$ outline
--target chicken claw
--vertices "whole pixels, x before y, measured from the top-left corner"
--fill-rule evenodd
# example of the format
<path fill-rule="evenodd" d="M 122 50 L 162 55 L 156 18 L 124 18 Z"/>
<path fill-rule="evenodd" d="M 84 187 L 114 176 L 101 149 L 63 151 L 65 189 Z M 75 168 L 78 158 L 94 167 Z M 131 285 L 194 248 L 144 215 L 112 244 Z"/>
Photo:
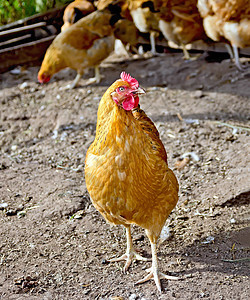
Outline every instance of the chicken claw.
<path fill-rule="evenodd" d="M 88 85 L 95 84 L 96 82 L 96 84 L 100 83 L 100 79 L 96 79 L 96 77 L 92 77 L 94 78 L 89 78 L 86 83 Z"/>
<path fill-rule="evenodd" d="M 132 249 L 132 251 L 131 251 L 127 253 L 127 252 L 123 255 L 117 258 L 114 258 L 107 261 L 112 262 L 116 262 L 120 261 L 125 260 L 126 262 L 124 266 L 123 271 L 125 273 L 127 271 L 131 264 L 134 258 L 136 260 L 147 261 L 148 259 L 144 257 L 143 257 L 137 253 Z"/>
<path fill-rule="evenodd" d="M 131 230 L 130 226 L 126 226 L 127 247 L 126 253 L 120 257 L 107 260 L 110 262 L 115 262 L 125 260 L 126 262 L 124 267 L 123 270 L 125 272 L 127 271 L 133 260 L 133 259 L 138 260 L 144 261 L 148 261 L 148 259 L 144 257 L 143 257 L 136 252 L 133 247 L 131 235 Z"/>
<path fill-rule="evenodd" d="M 154 279 L 157 287 L 159 291 L 160 292 L 161 292 L 161 288 L 160 279 L 175 280 L 179 280 L 179 277 L 167 275 L 155 269 L 151 268 L 146 270 L 147 272 L 151 272 L 149 274 L 142 279 L 136 282 L 135 284 L 140 284 L 145 282 L 151 279 Z"/>
<path fill-rule="evenodd" d="M 154 280 L 158 289 L 161 294 L 161 286 L 160 279 L 165 278 L 163 279 L 172 280 L 179 280 L 180 278 L 173 276 L 167 275 L 163 273 L 158 270 L 158 264 L 157 257 L 156 244 L 150 241 L 151 242 L 152 256 L 152 268 L 145 270 L 150 273 L 142 279 L 136 282 L 135 284 L 140 284 L 145 282 L 151 279 L 155 279 Z"/>

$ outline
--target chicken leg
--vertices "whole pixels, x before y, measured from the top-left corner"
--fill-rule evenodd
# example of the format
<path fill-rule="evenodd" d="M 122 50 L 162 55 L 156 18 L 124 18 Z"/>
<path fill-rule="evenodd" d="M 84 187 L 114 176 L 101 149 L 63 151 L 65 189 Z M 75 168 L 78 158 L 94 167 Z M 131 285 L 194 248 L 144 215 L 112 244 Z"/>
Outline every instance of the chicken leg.
<path fill-rule="evenodd" d="M 155 39 L 157 35 L 157 32 L 153 31 L 150 32 L 150 37 L 151 51 L 152 55 L 156 55 L 156 46 Z"/>
<path fill-rule="evenodd" d="M 233 50 L 234 54 L 235 62 L 236 67 L 241 71 L 244 71 L 244 67 L 242 66 L 240 62 L 239 57 L 238 47 L 236 45 L 232 45 Z"/>
<path fill-rule="evenodd" d="M 227 50 L 231 60 L 231 62 L 234 58 L 234 54 L 232 48 L 230 44 L 225 43 L 225 46 Z"/>
<path fill-rule="evenodd" d="M 187 50 L 185 45 L 183 44 L 181 44 L 182 49 L 184 54 L 184 57 L 182 57 L 186 60 L 190 60 L 190 56 L 188 50 Z"/>
<path fill-rule="evenodd" d="M 77 74 L 74 80 L 71 84 L 69 84 L 62 88 L 64 90 L 74 89 L 76 87 L 80 80 L 82 76 L 82 74 L 78 73 Z"/>
<path fill-rule="evenodd" d="M 100 83 L 102 77 L 103 79 L 103 77 L 100 73 L 99 65 L 98 65 L 94 67 L 95 71 L 95 77 L 91 78 L 90 77 L 87 81 L 88 86 L 89 84 L 98 83 L 96 84 Z"/>
<path fill-rule="evenodd" d="M 130 225 L 126 226 L 125 225 L 126 230 L 127 246 L 126 253 L 120 257 L 118 258 L 114 258 L 109 260 L 109 262 L 115 262 L 125 260 L 126 262 L 124 267 L 123 270 L 125 272 L 127 271 L 133 260 L 133 259 L 137 260 L 146 261 L 149 259 L 143 257 L 136 252 L 133 247 L 131 235 L 131 229 Z"/>
<path fill-rule="evenodd" d="M 150 239 L 152 254 L 152 267 L 149 269 L 147 269 L 148 275 L 142 279 L 136 282 L 136 284 L 144 283 L 145 282 L 151 279 L 154 279 L 155 282 L 158 290 L 161 292 L 161 286 L 160 279 L 163 278 L 170 280 L 179 280 L 179 278 L 174 276 L 170 276 L 163 273 L 159 271 L 158 265 L 157 252 L 156 246 L 156 242 L 151 241 L 151 239 Z"/>

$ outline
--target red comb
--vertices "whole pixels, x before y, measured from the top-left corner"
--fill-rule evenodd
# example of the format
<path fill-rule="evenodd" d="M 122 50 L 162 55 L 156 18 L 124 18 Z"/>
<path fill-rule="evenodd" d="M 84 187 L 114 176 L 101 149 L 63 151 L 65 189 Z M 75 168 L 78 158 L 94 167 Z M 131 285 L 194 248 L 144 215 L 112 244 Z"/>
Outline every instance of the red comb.
<path fill-rule="evenodd" d="M 138 81 L 129 74 L 128 74 L 123 71 L 120 75 L 121 79 L 124 81 L 128 82 L 130 85 L 130 86 L 134 88 L 138 88 L 139 86 L 139 85 Z"/>

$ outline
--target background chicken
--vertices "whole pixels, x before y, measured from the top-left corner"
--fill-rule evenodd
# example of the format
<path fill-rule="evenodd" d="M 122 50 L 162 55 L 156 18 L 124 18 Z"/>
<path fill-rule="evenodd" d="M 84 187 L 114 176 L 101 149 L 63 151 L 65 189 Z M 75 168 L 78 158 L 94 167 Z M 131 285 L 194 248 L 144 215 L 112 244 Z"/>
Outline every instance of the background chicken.
<path fill-rule="evenodd" d="M 150 33 L 151 52 L 152 54 L 156 54 L 156 50 L 155 39 L 159 34 L 159 22 L 158 18 L 157 13 L 155 10 L 153 1 L 139 0 L 127 0 L 129 9 L 134 22 L 139 31 L 143 33 Z"/>
<path fill-rule="evenodd" d="M 120 15 L 124 18 L 129 20 L 132 21 L 132 18 L 128 7 L 128 3 L 127 0 L 99 0 L 94 2 L 95 5 L 98 10 L 102 10 L 106 8 L 111 4 L 119 5 L 121 9 Z"/>
<path fill-rule="evenodd" d="M 203 18 L 203 24 L 207 35 L 213 40 L 217 42 L 221 41 L 228 43 L 232 46 L 236 66 L 241 70 L 243 69 L 240 63 L 239 59 L 238 48 L 242 48 L 250 46 L 250 5 L 249 0 L 199 0 L 197 5 L 201 15 Z"/>
<path fill-rule="evenodd" d="M 63 18 L 64 24 L 61 29 L 61 31 L 63 31 L 79 20 L 83 17 L 89 14 L 95 10 L 95 8 L 93 4 L 90 1 L 86 0 L 75 0 L 67 6 L 64 12 Z"/>
<path fill-rule="evenodd" d="M 184 54 L 184 58 L 189 59 L 189 54 L 184 46 L 197 40 L 204 39 L 206 38 L 202 23 L 202 19 L 197 8 L 197 0 L 154 0 L 155 8 L 160 11 L 159 16 L 159 28 L 166 39 L 182 47 Z"/>
<path fill-rule="evenodd" d="M 125 0 L 100 0 L 95 2 L 96 8 L 101 10 L 106 8 L 109 4 L 115 3 L 120 6 L 121 10 L 120 14 L 122 18 L 122 19 L 118 21 L 115 25 L 115 29 L 114 34 L 117 39 L 121 40 L 124 46 L 125 46 L 125 50 L 129 49 L 130 50 L 137 53 L 137 49 L 136 46 L 138 43 L 139 36 L 139 32 L 133 21 L 132 17 L 128 8 L 128 2 Z"/>
<path fill-rule="evenodd" d="M 125 46 L 125 51 L 130 50 L 130 52 L 134 52 L 136 53 L 138 52 L 136 46 L 138 45 L 139 33 L 138 29 L 136 27 L 133 22 L 127 19 L 120 19 L 115 25 L 114 34 L 117 39 L 121 40 L 124 46 Z"/>
<path fill-rule="evenodd" d="M 85 165 L 85 175 L 86 185 L 95 208 L 102 214 L 107 221 L 113 224 L 125 225 L 127 238 L 127 250 L 123 256 L 109 261 L 115 261 L 125 260 L 124 272 L 128 269 L 133 259 L 146 260 L 134 251 L 131 237 L 130 224 L 136 224 L 145 229 L 151 244 L 152 254 L 152 267 L 148 276 L 136 283 L 142 283 L 154 277 L 159 292 L 161 290 L 160 277 L 171 279 L 179 279 L 172 276 L 167 276 L 159 271 L 157 259 L 156 243 L 167 218 L 178 201 L 178 183 L 174 174 L 168 167 L 166 151 L 159 137 L 159 133 L 153 123 L 138 106 L 139 100 L 138 95 L 145 92 L 139 86 L 137 80 L 123 72 L 120 78 L 110 86 L 101 99 L 98 110 L 95 140 L 87 151 Z"/>
<path fill-rule="evenodd" d="M 71 85 L 67 86 L 67 88 L 74 88 L 78 83 L 86 68 L 95 67 L 95 78 L 89 79 L 88 83 L 100 82 L 101 78 L 99 72 L 99 64 L 110 55 L 114 48 L 114 43 L 115 39 L 113 33 L 114 29 L 112 26 L 118 21 L 120 8 L 115 6 L 111 6 L 101 11 L 96 11 L 83 18 L 58 35 L 47 50 L 38 75 L 38 79 L 41 83 L 45 83 L 49 81 L 52 75 L 67 67 L 69 67 L 77 71 L 77 76 Z"/>

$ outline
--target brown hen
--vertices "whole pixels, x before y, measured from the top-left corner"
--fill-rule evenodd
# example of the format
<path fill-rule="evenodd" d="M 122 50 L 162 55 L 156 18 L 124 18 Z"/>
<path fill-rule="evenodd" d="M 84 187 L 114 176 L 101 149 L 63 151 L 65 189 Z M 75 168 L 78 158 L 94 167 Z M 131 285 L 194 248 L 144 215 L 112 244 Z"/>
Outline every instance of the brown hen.
<path fill-rule="evenodd" d="M 239 70 L 244 70 L 240 62 L 239 57 L 238 48 L 242 48 L 250 46 L 250 4 L 249 0 L 199 0 L 197 5 L 201 15 L 203 18 L 203 23 L 206 34 L 213 40 L 217 42 L 224 42 L 232 46 L 233 52 L 229 49 L 230 56 L 235 58 L 235 64 Z"/>
<path fill-rule="evenodd" d="M 55 38 L 50 46 L 47 50 L 45 56 L 38 74 L 38 80 L 42 83 L 48 82 L 54 74 L 67 67 L 69 67 L 77 71 L 77 75 L 74 81 L 66 88 L 74 88 L 78 83 L 85 70 L 91 67 L 95 67 L 95 78 L 89 79 L 88 83 L 99 83 L 101 79 L 99 71 L 99 66 L 102 61 L 109 56 L 114 49 L 114 43 L 115 39 L 114 34 L 114 25 L 119 19 L 120 8 L 115 6 L 110 5 L 107 9 L 96 11 L 81 19 L 66 30 L 62 32 Z"/>
<path fill-rule="evenodd" d="M 158 36 L 160 31 L 159 28 L 159 21 L 157 13 L 155 10 L 154 5 L 154 1 L 140 0 L 127 0 L 129 10 L 135 24 L 139 31 L 143 33 L 150 33 L 151 52 L 154 56 L 156 53 L 156 45 L 155 40 L 157 36 Z"/>
<path fill-rule="evenodd" d="M 165 275 L 159 271 L 157 258 L 156 243 L 167 218 L 175 206 L 178 200 L 178 182 L 172 170 L 168 167 L 166 151 L 161 141 L 157 130 L 153 123 L 139 107 L 139 95 L 145 91 L 140 88 L 137 80 L 123 72 L 120 78 L 110 86 L 101 99 L 98 110 L 95 140 L 87 151 L 85 165 L 85 175 L 86 185 L 94 206 L 104 217 L 109 223 L 122 225 L 126 227 L 127 243 L 127 249 L 125 254 L 119 258 L 110 260 L 115 261 L 125 260 L 124 272 L 128 269 L 133 259 L 147 260 L 135 252 L 132 243 L 130 225 L 135 224 L 145 229 L 151 244 L 152 254 L 152 266 L 148 275 L 136 283 L 141 283 L 153 278 L 159 291 L 161 292 L 160 277 L 177 280 L 177 277 Z"/>
<path fill-rule="evenodd" d="M 203 28 L 202 19 L 197 8 L 197 0 L 154 0 L 155 4 L 155 8 L 160 11 L 159 16 L 159 28 L 166 39 L 182 47 L 184 54 L 185 60 L 190 58 L 188 51 L 186 49 L 186 45 L 193 42 L 197 40 L 201 40 L 206 38 L 206 36 Z"/>

